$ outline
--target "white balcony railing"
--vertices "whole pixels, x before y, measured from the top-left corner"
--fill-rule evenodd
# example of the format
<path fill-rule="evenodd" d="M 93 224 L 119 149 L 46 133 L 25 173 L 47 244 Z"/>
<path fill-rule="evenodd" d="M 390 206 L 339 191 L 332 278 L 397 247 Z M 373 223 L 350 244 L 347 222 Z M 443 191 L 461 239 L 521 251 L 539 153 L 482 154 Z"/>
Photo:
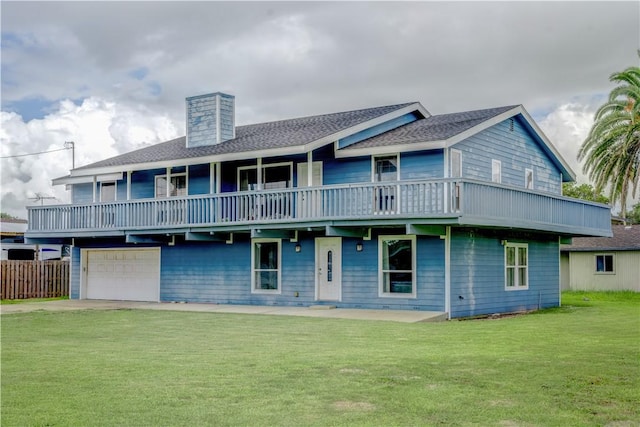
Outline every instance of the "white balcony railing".
<path fill-rule="evenodd" d="M 157 229 L 274 223 L 286 223 L 377 218 L 447 218 L 466 217 L 502 223 L 506 226 L 512 224 L 531 224 L 599 230 L 609 230 L 610 211 L 606 206 L 567 198 L 547 193 L 536 192 L 478 181 L 445 179 L 441 180 L 405 181 L 390 183 L 370 183 L 228 193 L 159 199 L 148 199 L 76 205 L 40 206 L 29 207 L 29 232 L 57 232 L 92 231 Z"/>

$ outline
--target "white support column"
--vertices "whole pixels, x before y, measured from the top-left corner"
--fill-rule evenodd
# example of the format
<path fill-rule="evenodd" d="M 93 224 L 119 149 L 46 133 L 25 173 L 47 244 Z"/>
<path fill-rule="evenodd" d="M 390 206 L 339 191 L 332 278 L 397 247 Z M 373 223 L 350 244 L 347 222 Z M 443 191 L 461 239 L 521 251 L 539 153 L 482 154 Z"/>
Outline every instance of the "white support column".
<path fill-rule="evenodd" d="M 170 191 L 171 173 L 171 167 L 167 167 L 166 170 L 166 197 L 169 197 L 170 195 Z"/>
<path fill-rule="evenodd" d="M 212 194 L 216 193 L 216 187 L 217 183 L 216 176 L 217 178 L 216 171 L 216 163 L 211 161 L 210 166 L 210 172 L 209 170 L 210 176 L 210 184 L 209 193 Z"/>
<path fill-rule="evenodd" d="M 307 186 L 310 187 L 312 186 L 313 176 L 313 155 L 312 151 L 309 151 L 307 155 Z"/>
<path fill-rule="evenodd" d="M 216 167 L 216 193 L 221 193 L 221 163 L 219 162 L 217 162 Z"/>
<path fill-rule="evenodd" d="M 97 176 L 94 175 L 93 177 L 93 181 L 92 185 L 93 189 L 92 188 L 93 193 L 92 197 L 93 203 L 96 203 L 97 201 Z"/>
<path fill-rule="evenodd" d="M 262 166 L 262 158 L 258 156 L 257 161 L 257 187 L 258 191 L 263 189 L 263 183 L 262 185 L 263 176 L 262 178 L 263 173 Z"/>

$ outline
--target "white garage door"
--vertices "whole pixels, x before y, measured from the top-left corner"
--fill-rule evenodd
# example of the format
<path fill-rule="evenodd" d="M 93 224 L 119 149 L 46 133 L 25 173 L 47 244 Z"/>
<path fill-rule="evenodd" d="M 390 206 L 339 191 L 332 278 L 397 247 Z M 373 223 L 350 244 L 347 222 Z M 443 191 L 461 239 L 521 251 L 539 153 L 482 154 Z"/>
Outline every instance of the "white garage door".
<path fill-rule="evenodd" d="M 159 301 L 160 265 L 160 248 L 150 248 L 148 249 L 101 250 L 86 250 L 86 288 L 85 298 L 90 299 L 125 300 L 136 301 Z"/>

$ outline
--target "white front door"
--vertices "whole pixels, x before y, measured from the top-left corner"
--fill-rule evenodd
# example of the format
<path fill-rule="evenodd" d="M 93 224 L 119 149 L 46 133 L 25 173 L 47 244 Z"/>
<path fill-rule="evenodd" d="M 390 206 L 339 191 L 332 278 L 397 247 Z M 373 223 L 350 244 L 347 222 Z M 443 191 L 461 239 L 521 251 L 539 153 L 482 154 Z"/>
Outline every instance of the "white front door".
<path fill-rule="evenodd" d="M 341 283 L 341 272 L 342 262 L 341 255 L 342 241 L 340 237 L 324 237 L 315 239 L 316 245 L 316 299 L 324 301 L 340 301 L 342 288 Z"/>

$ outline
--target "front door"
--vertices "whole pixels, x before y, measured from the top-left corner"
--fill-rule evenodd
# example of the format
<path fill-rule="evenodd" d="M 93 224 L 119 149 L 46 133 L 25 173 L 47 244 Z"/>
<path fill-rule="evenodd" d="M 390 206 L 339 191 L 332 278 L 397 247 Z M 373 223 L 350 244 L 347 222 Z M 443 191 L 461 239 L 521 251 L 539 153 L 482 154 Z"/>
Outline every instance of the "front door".
<path fill-rule="evenodd" d="M 341 301 L 341 268 L 342 264 L 341 255 L 341 248 L 342 242 L 340 237 L 324 237 L 316 239 L 316 299 L 324 301 Z"/>

